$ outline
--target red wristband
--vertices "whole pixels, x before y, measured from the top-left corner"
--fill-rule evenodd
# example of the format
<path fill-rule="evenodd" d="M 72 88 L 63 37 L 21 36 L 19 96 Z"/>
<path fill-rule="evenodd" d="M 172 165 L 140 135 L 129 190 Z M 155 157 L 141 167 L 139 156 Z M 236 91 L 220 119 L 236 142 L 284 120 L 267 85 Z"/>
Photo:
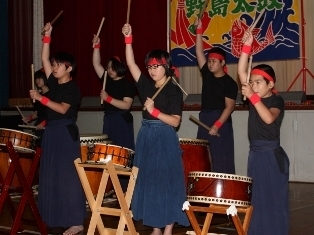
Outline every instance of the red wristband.
<path fill-rule="evenodd" d="M 160 110 L 159 110 L 155 108 L 154 108 L 152 112 L 150 113 L 153 117 L 158 118 L 159 114 L 160 114 Z"/>
<path fill-rule="evenodd" d="M 49 98 L 48 98 L 44 96 L 43 95 L 40 101 L 43 105 L 47 106 L 48 102 L 50 101 Z"/>
<path fill-rule="evenodd" d="M 45 36 L 44 35 L 42 39 L 43 43 L 48 43 L 48 45 L 51 41 L 51 37 Z"/>
<path fill-rule="evenodd" d="M 95 44 L 93 48 L 96 49 L 100 48 L 100 43 L 96 44 Z"/>
<path fill-rule="evenodd" d="M 108 103 L 112 103 L 111 102 L 113 98 L 110 96 L 108 96 L 105 101 Z"/>
<path fill-rule="evenodd" d="M 128 36 L 125 36 L 125 44 L 132 44 L 132 35 Z"/>
<path fill-rule="evenodd" d="M 40 123 L 44 128 L 46 125 L 46 121 L 45 120 Z"/>
<path fill-rule="evenodd" d="M 253 105 L 254 105 L 260 101 L 261 101 L 261 99 L 255 92 L 249 99 Z"/>
<path fill-rule="evenodd" d="M 247 45 L 243 45 L 242 50 L 242 52 L 246 54 L 250 54 L 251 52 L 251 50 L 252 46 Z"/>
<path fill-rule="evenodd" d="M 224 124 L 218 120 L 213 124 L 219 129 L 222 125 Z"/>
<path fill-rule="evenodd" d="M 196 30 L 196 34 L 203 34 L 203 28 L 197 28 Z"/>

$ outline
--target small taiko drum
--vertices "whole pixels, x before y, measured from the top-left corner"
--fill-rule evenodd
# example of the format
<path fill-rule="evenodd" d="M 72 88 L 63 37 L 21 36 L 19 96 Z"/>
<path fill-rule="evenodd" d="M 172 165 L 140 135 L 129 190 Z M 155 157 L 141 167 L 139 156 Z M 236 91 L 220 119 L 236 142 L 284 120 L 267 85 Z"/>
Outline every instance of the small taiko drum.
<path fill-rule="evenodd" d="M 95 143 L 111 143 L 113 142 L 109 140 L 108 135 L 104 134 L 80 134 L 81 154 L 81 161 L 84 162 L 91 160 L 92 155 L 91 154 L 91 149 L 93 149 Z M 86 168 L 85 171 L 90 185 L 93 193 L 93 195 L 97 195 L 98 190 L 102 175 L 103 170 L 102 169 L 92 168 Z M 107 193 L 111 190 L 113 189 L 112 183 L 108 181 L 107 187 L 105 192 Z"/>
<path fill-rule="evenodd" d="M 32 157 L 28 155 L 35 153 L 35 146 L 36 146 L 35 142 L 38 137 L 34 135 L 27 133 L 15 130 L 7 129 L 0 128 L 0 173 L 3 180 L 4 180 L 6 176 L 11 163 L 11 160 L 8 152 L 4 151 L 6 144 L 10 141 L 17 153 L 25 154 L 21 157 L 19 159 L 20 164 L 25 176 L 27 177 L 32 163 Z M 19 189 L 21 186 L 20 182 L 16 174 L 15 175 L 11 183 L 11 189 Z"/>
<path fill-rule="evenodd" d="M 211 157 L 208 140 L 179 138 L 180 144 L 180 146 L 183 152 L 182 158 L 183 160 L 184 170 L 185 180 L 186 184 L 188 180 L 188 176 L 189 172 L 194 171 L 211 171 Z"/>
<path fill-rule="evenodd" d="M 90 149 L 92 151 L 88 154 L 91 156 L 91 160 L 98 161 L 104 160 L 110 158 L 112 161 L 114 165 L 125 168 L 129 168 L 131 167 L 135 151 L 131 150 L 131 149 L 115 145 L 108 144 L 104 143 L 95 143 L 94 147 Z"/>
<path fill-rule="evenodd" d="M 251 203 L 251 199 L 252 179 L 248 177 L 236 175 L 211 172 L 198 172 L 194 171 L 189 173 L 188 179 L 187 200 L 190 202 L 214 204 L 232 205 L 239 206 L 248 207 Z"/>

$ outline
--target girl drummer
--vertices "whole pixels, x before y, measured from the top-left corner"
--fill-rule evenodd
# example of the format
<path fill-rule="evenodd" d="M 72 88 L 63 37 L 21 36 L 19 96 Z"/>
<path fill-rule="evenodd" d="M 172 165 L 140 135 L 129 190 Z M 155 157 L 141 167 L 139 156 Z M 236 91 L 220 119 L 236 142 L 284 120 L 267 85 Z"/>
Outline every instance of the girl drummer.
<path fill-rule="evenodd" d="M 238 73 L 242 86 L 242 94 L 250 100 L 249 108 L 248 131 L 250 143 L 250 149 L 248 161 L 248 176 L 252 178 L 253 182 L 252 189 L 252 198 L 253 212 L 248 233 L 250 235 L 263 235 L 268 234 L 285 235 L 289 234 L 289 213 L 288 190 L 289 168 L 289 160 L 284 150 L 280 145 L 280 128 L 284 114 L 284 99 L 273 91 L 276 80 L 275 73 L 271 66 L 264 64 L 257 65 L 253 68 L 248 82 L 246 81 L 247 77 L 247 73 L 248 59 L 253 41 L 253 37 L 251 32 L 247 31 L 243 38 L 244 45 L 242 51 L 238 64 Z"/>
<path fill-rule="evenodd" d="M 151 98 L 162 85 L 166 82 L 167 78 L 174 75 L 174 70 L 172 67 L 171 59 L 168 52 L 161 50 L 154 50 L 148 53 L 145 60 L 146 66 L 151 79 L 143 74 L 135 62 L 132 44 L 132 33 L 130 24 L 125 24 L 122 29 L 122 33 L 125 35 L 126 51 L 126 58 L 127 64 L 132 75 L 135 80 L 139 95 L 146 109 L 143 113 L 142 125 L 137 136 L 134 164 L 139 168 L 139 172 L 132 202 L 132 211 L 135 220 L 143 220 L 143 224 L 154 228 L 152 234 L 161 235 L 161 229 L 165 227 L 163 235 L 168 235 L 172 234 L 172 229 L 175 222 L 188 227 L 189 223 L 187 217 L 182 210 L 182 206 L 185 200 L 185 192 L 183 166 L 179 141 L 175 129 L 180 123 L 181 119 L 183 96 L 178 86 L 169 81 L 154 100 Z"/>

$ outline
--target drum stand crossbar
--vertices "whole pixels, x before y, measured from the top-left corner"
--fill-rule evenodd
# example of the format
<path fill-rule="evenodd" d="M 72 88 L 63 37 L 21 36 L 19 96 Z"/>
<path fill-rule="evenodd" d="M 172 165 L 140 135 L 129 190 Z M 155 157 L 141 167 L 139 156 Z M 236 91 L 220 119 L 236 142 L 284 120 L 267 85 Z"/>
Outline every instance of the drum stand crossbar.
<path fill-rule="evenodd" d="M 223 214 L 227 214 L 226 210 L 229 208 L 229 205 L 221 205 L 211 204 L 207 207 L 195 206 L 189 206 L 189 210 L 185 210 L 186 213 L 189 219 L 194 230 L 196 235 L 206 235 L 209 229 L 212 218 L 214 213 Z M 248 230 L 249 225 L 252 214 L 253 208 L 252 206 L 248 207 L 237 207 L 237 213 L 244 213 L 245 215 L 244 219 L 243 224 L 242 224 L 238 214 L 231 216 L 236 229 L 239 235 L 246 235 Z M 200 227 L 194 214 L 194 212 L 203 212 L 207 213 L 202 230 Z"/>
<path fill-rule="evenodd" d="M 128 235 L 138 235 L 138 233 L 136 232 L 134 224 L 132 220 L 132 213 L 130 209 L 129 210 L 130 206 L 138 173 L 138 168 L 133 166 L 131 171 L 128 171 L 115 168 L 113 163 L 110 161 L 106 163 L 82 163 L 78 157 L 74 162 L 76 168 L 84 190 L 92 213 L 91 219 L 88 230 L 87 235 L 93 235 L 97 226 L 98 230 L 101 235 L 111 235 L 115 234 Z M 121 209 L 106 207 L 102 207 L 102 204 L 109 176 L 111 180 Z M 103 169 L 103 171 L 96 199 L 94 197 L 86 173 L 85 168 L 98 168 Z M 119 223 L 117 229 L 105 228 L 102 220 L 100 215 L 105 215 L 116 216 L 120 217 Z M 124 195 L 117 175 L 125 175 L 130 177 L 128 187 L 125 196 Z M 125 231 L 125 226 L 127 226 L 128 231 Z"/>
<path fill-rule="evenodd" d="M 37 206 L 35 202 L 33 192 L 31 187 L 39 162 L 41 153 L 41 149 L 37 148 L 36 152 L 33 157 L 31 167 L 27 176 L 24 173 L 20 164 L 19 159 L 22 155 L 27 153 L 18 154 L 15 150 L 11 142 L 9 140 L 5 148 L 1 148 L 4 152 L 8 152 L 12 165 L 11 163 L 9 167 L 6 176 L 0 176 L 0 183 L 2 183 L 0 195 L 0 215 L 6 202 L 8 206 L 11 216 L 13 220 L 13 224 L 11 228 L 10 234 L 16 234 L 23 230 L 21 224 L 22 216 L 25 209 L 26 203 L 28 203 L 30 207 L 35 219 L 41 235 L 47 235 L 46 226 L 42 220 L 39 213 Z M 9 191 L 11 183 L 15 174 L 16 174 L 19 180 L 23 190 L 23 193 L 16 211 L 12 200 L 9 194 Z"/>

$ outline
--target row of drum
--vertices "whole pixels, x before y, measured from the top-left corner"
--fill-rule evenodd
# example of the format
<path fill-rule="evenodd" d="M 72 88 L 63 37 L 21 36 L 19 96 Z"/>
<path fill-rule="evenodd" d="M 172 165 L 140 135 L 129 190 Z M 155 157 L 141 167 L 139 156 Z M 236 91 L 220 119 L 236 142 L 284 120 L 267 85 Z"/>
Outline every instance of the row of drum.
<path fill-rule="evenodd" d="M 182 160 L 183 160 L 185 181 L 187 186 L 187 200 L 192 202 L 201 203 L 210 203 L 243 206 L 249 206 L 251 193 L 252 182 L 251 178 L 243 176 L 211 172 L 212 165 L 209 144 L 207 140 L 180 138 L 180 146 L 183 151 Z M 82 162 L 88 162 L 101 161 L 110 158 L 116 166 L 128 169 L 132 167 L 132 163 L 135 152 L 133 150 L 112 144 L 107 135 L 103 134 L 80 134 L 81 156 Z M 31 134 L 14 130 L 0 128 L 0 147 L 5 145 L 9 141 L 11 141 L 17 152 L 35 153 L 35 142 L 37 137 Z M 96 196 L 99 185 L 101 179 L 102 171 L 98 169 L 89 168 L 86 173 L 93 193 Z M 10 164 L 10 160 L 8 154 L 0 151 L 0 175 L 4 178 Z M 21 157 L 20 162 L 24 173 L 27 175 L 31 164 L 28 159 L 22 159 Z M 112 182 L 108 182 L 106 190 L 107 193 L 113 190 Z M 16 176 L 12 182 L 11 186 L 18 187 L 19 182 Z"/>

